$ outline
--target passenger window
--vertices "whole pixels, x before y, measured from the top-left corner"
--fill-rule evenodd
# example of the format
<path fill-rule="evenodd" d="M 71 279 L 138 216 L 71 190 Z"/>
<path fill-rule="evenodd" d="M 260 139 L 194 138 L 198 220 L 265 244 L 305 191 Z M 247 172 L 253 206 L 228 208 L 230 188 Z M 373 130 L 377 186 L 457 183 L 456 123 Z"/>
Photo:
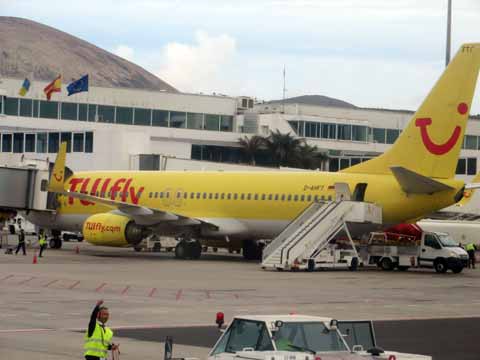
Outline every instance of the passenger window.
<path fill-rule="evenodd" d="M 159 198 L 163 198 L 164 196 L 164 194 L 165 193 L 162 192 L 158 193 L 159 197 L 158 195 Z M 157 197 L 157 195 L 155 196 Z"/>
<path fill-rule="evenodd" d="M 276 193 L 274 199 L 276 201 L 278 201 L 279 197 L 278 193 L 277 195 Z"/>
<path fill-rule="evenodd" d="M 263 194 L 262 193 L 261 200 L 266 200 L 266 196 L 267 195 Z"/>
<path fill-rule="evenodd" d="M 281 201 L 285 201 L 285 194 L 282 194 L 281 197 Z"/>
<path fill-rule="evenodd" d="M 271 201 L 273 199 L 273 195 L 271 194 L 268 195 L 268 200 Z"/>
<path fill-rule="evenodd" d="M 291 201 L 292 196 L 291 195 L 290 193 L 287 198 L 287 201 Z"/>
<path fill-rule="evenodd" d="M 298 201 L 298 195 L 294 195 L 293 199 L 294 199 L 295 202 Z"/>
<path fill-rule="evenodd" d="M 203 194 L 203 199 L 207 199 L 207 194 L 205 191 Z"/>
<path fill-rule="evenodd" d="M 221 193 L 221 200 L 224 200 L 225 196 L 225 194 L 223 193 Z"/>
<path fill-rule="evenodd" d="M 321 198 L 322 201 L 325 201 L 326 199 L 324 195 L 322 195 Z"/>
<path fill-rule="evenodd" d="M 227 196 L 227 200 L 231 200 L 231 193 L 228 193 Z"/>
<path fill-rule="evenodd" d="M 241 200 L 244 200 L 245 196 L 246 195 L 242 193 L 240 197 Z"/>
<path fill-rule="evenodd" d="M 201 195 L 200 191 L 199 193 L 198 191 L 197 194 L 196 198 L 199 199 L 200 199 Z"/>
<path fill-rule="evenodd" d="M 194 199 L 195 198 L 195 194 L 196 193 L 192 192 L 190 194 L 190 199 Z"/>
<path fill-rule="evenodd" d="M 166 192 L 165 195 L 166 198 L 169 198 L 169 192 Z"/>
<path fill-rule="evenodd" d="M 149 198 L 152 198 L 152 192 L 149 193 Z M 98 195 L 97 194 L 97 196 L 98 196 Z"/>
<path fill-rule="evenodd" d="M 211 200 L 213 198 L 213 194 L 211 193 L 210 192 L 208 198 Z"/>
<path fill-rule="evenodd" d="M 181 198 L 181 193 L 179 192 L 177 192 L 177 198 Z"/>
<path fill-rule="evenodd" d="M 304 202 L 302 201 L 305 201 L 305 195 L 301 195 L 300 200 L 300 201 Z"/>
<path fill-rule="evenodd" d="M 188 198 L 188 194 L 186 191 L 184 194 L 184 199 L 187 199 Z"/>
<path fill-rule="evenodd" d="M 330 194 L 328 197 L 328 201 L 332 201 L 332 197 Z"/>
<path fill-rule="evenodd" d="M 236 193 L 234 193 L 233 198 L 235 200 L 237 200 L 238 196 L 238 194 Z"/>
<path fill-rule="evenodd" d="M 251 200 L 251 195 L 249 192 L 247 195 L 247 200 Z"/>
<path fill-rule="evenodd" d="M 254 200 L 258 200 L 259 199 L 258 194 L 255 194 L 254 196 Z"/>
<path fill-rule="evenodd" d="M 219 198 L 219 193 L 215 193 L 215 197 L 214 197 L 217 201 Z"/>

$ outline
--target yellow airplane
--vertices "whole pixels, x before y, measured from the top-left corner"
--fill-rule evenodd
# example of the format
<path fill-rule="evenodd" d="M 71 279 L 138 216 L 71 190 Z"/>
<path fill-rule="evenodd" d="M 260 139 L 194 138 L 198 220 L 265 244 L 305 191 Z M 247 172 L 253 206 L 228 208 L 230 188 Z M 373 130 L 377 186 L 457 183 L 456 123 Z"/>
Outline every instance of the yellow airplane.
<path fill-rule="evenodd" d="M 386 226 L 419 218 L 460 201 L 464 193 L 464 182 L 454 178 L 457 163 L 467 123 L 480 65 L 480 44 L 464 44 L 449 65 L 393 146 L 382 155 L 339 172 L 187 172 L 115 171 L 81 172 L 65 175 L 66 144 L 62 144 L 55 163 L 48 190 L 58 194 L 58 209 L 54 218 L 31 213 L 29 217 L 34 223 L 45 227 L 76 230 L 82 230 L 85 239 L 92 244 L 108 246 L 136 246 L 147 234 L 173 235 L 183 238 L 175 250 L 178 257 L 199 258 L 202 244 L 215 239 L 224 247 L 243 248 L 245 258 L 258 257 L 259 248 L 253 240 L 273 238 L 293 219 L 314 201 L 331 200 L 335 197 L 334 183 L 346 183 L 357 199 L 378 204 L 383 208 L 383 221 Z"/>

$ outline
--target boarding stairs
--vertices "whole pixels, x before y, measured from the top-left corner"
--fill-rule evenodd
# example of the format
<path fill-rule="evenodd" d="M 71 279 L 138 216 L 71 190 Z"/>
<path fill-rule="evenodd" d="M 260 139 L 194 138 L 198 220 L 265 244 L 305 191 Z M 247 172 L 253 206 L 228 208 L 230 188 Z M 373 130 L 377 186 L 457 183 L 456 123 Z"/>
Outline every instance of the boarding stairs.
<path fill-rule="evenodd" d="M 263 254 L 262 268 L 267 269 L 292 270 L 306 268 L 309 261 L 314 261 L 315 258 L 343 229 L 353 245 L 347 223 L 371 223 L 382 224 L 382 212 L 380 207 L 374 204 L 359 201 L 343 200 L 342 197 L 337 197 L 338 201 L 320 202 L 314 202 L 300 214 L 264 249 Z"/>

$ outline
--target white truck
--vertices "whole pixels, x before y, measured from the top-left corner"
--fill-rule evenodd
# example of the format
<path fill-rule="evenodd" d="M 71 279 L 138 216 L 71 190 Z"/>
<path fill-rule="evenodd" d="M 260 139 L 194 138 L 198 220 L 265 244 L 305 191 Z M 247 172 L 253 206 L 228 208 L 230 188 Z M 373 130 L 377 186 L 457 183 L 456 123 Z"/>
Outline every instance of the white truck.
<path fill-rule="evenodd" d="M 450 270 L 455 273 L 460 273 L 468 264 L 468 255 L 466 251 L 446 233 L 421 231 L 417 234 L 411 235 L 401 233 L 383 232 L 375 232 L 370 234 L 367 246 L 360 246 L 359 253 L 364 265 L 376 265 L 387 272 L 396 268 L 403 271 L 407 270 L 412 267 L 417 267 L 434 268 L 437 273 L 444 273 Z"/>
<path fill-rule="evenodd" d="M 253 316 L 236 316 L 226 329 L 209 354 L 208 360 L 235 360 L 239 359 L 260 360 L 331 360 L 335 359 L 352 360 L 380 359 L 391 360 L 432 360 L 431 356 L 418 355 L 387 351 L 377 348 L 372 321 L 338 321 L 334 319 L 314 316 L 294 315 L 255 315 Z"/>

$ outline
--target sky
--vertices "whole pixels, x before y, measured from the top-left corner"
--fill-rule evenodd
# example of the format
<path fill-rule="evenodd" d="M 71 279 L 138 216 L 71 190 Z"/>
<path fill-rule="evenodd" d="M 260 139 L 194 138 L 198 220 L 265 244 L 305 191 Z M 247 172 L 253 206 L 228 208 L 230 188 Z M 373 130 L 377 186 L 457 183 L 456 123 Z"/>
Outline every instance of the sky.
<path fill-rule="evenodd" d="M 442 72 L 445 64 L 447 0 L 244 0 L 240 1 L 220 0 L 183 0 L 179 1 L 147 0 L 86 0 L 71 2 L 55 0 L 0 0 L 0 15 L 28 18 L 69 33 L 114 53 L 143 67 L 183 92 L 224 94 L 232 96 L 248 95 L 261 100 L 281 99 L 283 91 L 283 69 L 285 69 L 286 97 L 317 94 L 333 97 L 365 107 L 416 110 Z M 480 42 L 480 0 L 452 0 L 452 57 L 463 42 Z M 480 89 L 473 102 L 471 114 L 480 113 Z"/>

